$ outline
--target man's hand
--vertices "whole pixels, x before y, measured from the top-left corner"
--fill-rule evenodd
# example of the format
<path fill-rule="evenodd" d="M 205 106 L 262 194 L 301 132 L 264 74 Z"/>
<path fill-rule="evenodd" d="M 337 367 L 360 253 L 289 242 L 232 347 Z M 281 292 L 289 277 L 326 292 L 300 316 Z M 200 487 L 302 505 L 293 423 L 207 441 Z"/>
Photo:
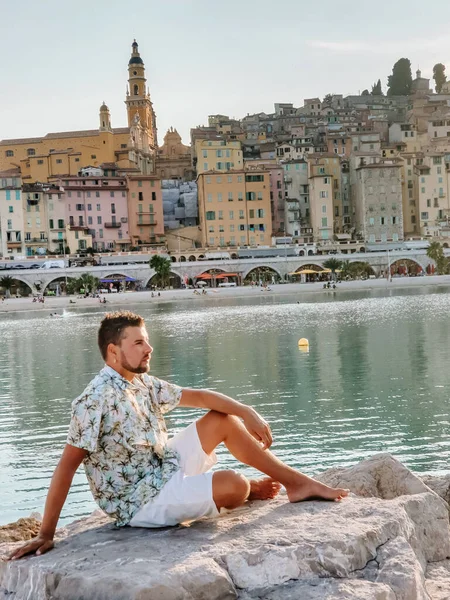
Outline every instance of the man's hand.
<path fill-rule="evenodd" d="M 38 535 L 37 537 L 31 540 L 22 546 L 11 553 L 7 558 L 7 560 L 14 560 L 19 559 L 26 555 L 34 553 L 37 555 L 43 554 L 52 549 L 54 546 L 53 538 Z"/>
<path fill-rule="evenodd" d="M 271 430 L 269 425 L 254 409 L 250 408 L 243 417 L 243 422 L 246 428 L 249 432 L 257 441 L 261 443 L 264 450 L 271 447 L 273 439 Z"/>

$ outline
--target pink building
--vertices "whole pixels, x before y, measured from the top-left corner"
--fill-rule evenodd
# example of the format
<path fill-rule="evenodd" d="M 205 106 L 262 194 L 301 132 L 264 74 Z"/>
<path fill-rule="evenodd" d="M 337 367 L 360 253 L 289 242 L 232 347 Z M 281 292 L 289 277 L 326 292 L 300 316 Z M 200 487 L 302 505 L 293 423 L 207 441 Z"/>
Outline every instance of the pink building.
<path fill-rule="evenodd" d="M 127 183 L 126 177 L 111 177 L 97 175 L 91 176 L 70 177 L 63 179 L 61 183 L 64 188 L 65 196 L 66 220 L 72 230 L 88 230 L 92 237 L 94 250 L 128 250 L 130 245 L 130 238 L 128 228 Z"/>

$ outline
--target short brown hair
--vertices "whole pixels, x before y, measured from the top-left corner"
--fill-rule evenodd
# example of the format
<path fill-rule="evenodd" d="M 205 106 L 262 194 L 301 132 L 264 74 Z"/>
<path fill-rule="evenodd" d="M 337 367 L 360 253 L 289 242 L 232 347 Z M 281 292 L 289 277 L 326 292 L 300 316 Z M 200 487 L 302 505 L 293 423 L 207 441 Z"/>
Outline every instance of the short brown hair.
<path fill-rule="evenodd" d="M 117 311 L 115 312 L 107 313 L 101 322 L 98 334 L 98 345 L 103 359 L 106 359 L 108 346 L 110 343 L 118 345 L 123 337 L 125 329 L 129 327 L 140 327 L 144 324 L 144 320 L 141 316 L 129 311 Z"/>

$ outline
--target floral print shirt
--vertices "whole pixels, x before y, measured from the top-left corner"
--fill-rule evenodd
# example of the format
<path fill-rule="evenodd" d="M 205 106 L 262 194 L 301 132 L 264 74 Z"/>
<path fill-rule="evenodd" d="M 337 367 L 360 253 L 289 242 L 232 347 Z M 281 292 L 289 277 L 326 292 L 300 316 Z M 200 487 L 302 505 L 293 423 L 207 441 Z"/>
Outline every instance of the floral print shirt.
<path fill-rule="evenodd" d="M 72 404 L 72 414 L 67 440 L 68 444 L 89 451 L 83 462 L 92 493 L 100 508 L 113 518 L 118 526 L 126 525 L 140 508 L 159 493 L 161 489 L 179 468 L 179 457 L 177 452 L 167 447 L 167 431 L 163 415 L 177 406 L 180 400 L 182 388 L 146 374 L 137 375 L 131 383 L 109 366 L 105 366 L 84 391 Z"/>

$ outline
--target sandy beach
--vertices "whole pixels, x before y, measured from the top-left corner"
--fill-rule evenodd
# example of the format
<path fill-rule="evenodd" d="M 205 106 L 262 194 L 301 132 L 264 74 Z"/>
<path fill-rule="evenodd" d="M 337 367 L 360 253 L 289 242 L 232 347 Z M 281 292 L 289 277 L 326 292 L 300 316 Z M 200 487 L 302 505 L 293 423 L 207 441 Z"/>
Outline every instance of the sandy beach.
<path fill-rule="evenodd" d="M 331 292 L 323 290 L 323 283 L 290 283 L 270 286 L 270 291 L 263 291 L 259 288 L 245 287 L 209 289 L 207 295 L 196 295 L 192 289 L 179 289 L 162 291 L 160 296 L 151 297 L 151 291 L 129 292 L 105 295 L 108 303 L 100 305 L 99 300 L 94 298 L 79 298 L 75 296 L 45 297 L 45 304 L 33 303 L 31 298 L 9 298 L 0 303 L 0 313 L 25 312 L 23 311 L 58 312 L 68 308 L 73 309 L 101 306 L 102 310 L 125 308 L 127 304 L 146 303 L 156 304 L 171 301 L 214 301 L 242 297 L 275 296 L 298 294 L 300 302 L 302 294 L 327 293 Z M 393 278 L 391 283 L 384 279 L 371 279 L 363 281 L 351 281 L 339 283 L 335 292 L 338 295 L 346 292 L 375 290 L 382 291 L 431 287 L 450 286 L 450 274 L 445 276 L 409 277 Z"/>

